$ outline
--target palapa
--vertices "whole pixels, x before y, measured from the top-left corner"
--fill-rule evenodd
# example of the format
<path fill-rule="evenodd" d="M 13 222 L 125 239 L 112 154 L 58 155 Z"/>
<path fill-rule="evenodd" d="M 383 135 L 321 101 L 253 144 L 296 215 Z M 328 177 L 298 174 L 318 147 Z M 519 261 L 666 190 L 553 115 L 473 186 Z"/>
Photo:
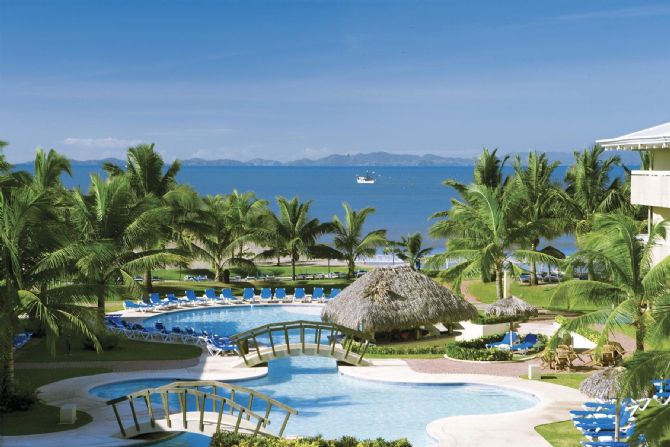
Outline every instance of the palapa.
<path fill-rule="evenodd" d="M 474 319 L 479 315 L 476 308 L 449 289 L 439 284 L 423 274 L 405 266 L 378 268 L 365 274 L 343 290 L 338 297 L 327 303 L 322 312 L 322 320 L 369 333 L 386 332 L 399 329 L 408 329 L 438 323 L 449 323 Z"/>

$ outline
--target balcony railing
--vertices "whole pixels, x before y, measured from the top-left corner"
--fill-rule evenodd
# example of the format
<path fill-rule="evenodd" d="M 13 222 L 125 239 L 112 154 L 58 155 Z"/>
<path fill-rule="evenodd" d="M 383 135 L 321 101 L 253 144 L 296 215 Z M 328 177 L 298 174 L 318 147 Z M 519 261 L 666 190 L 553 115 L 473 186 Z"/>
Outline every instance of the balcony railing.
<path fill-rule="evenodd" d="M 631 172 L 631 203 L 641 205 L 670 208 L 670 171 L 642 171 L 639 170 Z"/>

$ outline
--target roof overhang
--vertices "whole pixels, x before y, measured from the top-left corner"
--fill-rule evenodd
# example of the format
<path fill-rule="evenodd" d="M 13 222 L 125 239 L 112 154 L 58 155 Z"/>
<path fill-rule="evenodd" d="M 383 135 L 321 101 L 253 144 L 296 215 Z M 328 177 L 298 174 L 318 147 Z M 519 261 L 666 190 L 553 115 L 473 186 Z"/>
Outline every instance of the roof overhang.
<path fill-rule="evenodd" d="M 598 140 L 595 142 L 606 149 L 623 150 L 642 150 L 665 149 L 670 149 L 670 122 L 631 133 L 615 138 Z"/>

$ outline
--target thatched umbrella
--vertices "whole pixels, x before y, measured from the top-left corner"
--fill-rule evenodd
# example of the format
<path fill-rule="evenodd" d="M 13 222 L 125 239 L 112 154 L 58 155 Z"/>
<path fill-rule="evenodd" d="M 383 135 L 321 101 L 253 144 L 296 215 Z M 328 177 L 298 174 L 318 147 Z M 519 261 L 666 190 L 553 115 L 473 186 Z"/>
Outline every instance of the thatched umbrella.
<path fill-rule="evenodd" d="M 604 400 L 616 399 L 615 414 L 615 441 L 619 441 L 620 411 L 620 403 L 619 394 L 622 387 L 626 369 L 623 367 L 611 367 L 593 374 L 580 384 L 580 391 L 584 394 L 592 398 Z"/>
<path fill-rule="evenodd" d="M 478 313 L 476 308 L 447 288 L 407 266 L 378 268 L 365 274 L 343 290 L 338 297 L 327 303 L 322 312 L 322 320 L 339 324 L 343 326 L 371 333 L 413 328 L 438 323 L 448 323 L 468 320 L 477 317 Z"/>
<path fill-rule="evenodd" d="M 486 309 L 486 314 L 490 316 L 495 316 L 515 318 L 534 316 L 537 316 L 538 311 L 535 307 L 523 300 L 515 296 L 509 296 L 509 297 L 501 299 L 490 305 Z M 510 321 L 510 331 L 513 330 L 514 321 Z"/>

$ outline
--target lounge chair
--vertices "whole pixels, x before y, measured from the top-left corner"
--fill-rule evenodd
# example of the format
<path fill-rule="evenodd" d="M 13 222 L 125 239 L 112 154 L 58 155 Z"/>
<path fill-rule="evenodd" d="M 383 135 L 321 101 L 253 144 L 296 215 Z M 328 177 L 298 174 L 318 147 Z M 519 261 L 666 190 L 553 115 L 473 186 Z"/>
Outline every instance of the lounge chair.
<path fill-rule="evenodd" d="M 662 379 L 653 380 L 653 384 L 655 388 L 653 399 L 658 401 L 663 406 L 670 404 L 670 379 L 660 380 Z"/>
<path fill-rule="evenodd" d="M 184 303 L 176 297 L 174 293 L 167 293 L 166 298 L 167 302 L 177 307 L 181 307 Z"/>
<path fill-rule="evenodd" d="M 176 307 L 172 304 L 167 302 L 160 299 L 160 294 L 154 292 L 149 295 L 149 304 L 154 306 L 154 310 L 165 310 L 170 309 Z"/>
<path fill-rule="evenodd" d="M 333 299 L 337 297 L 341 291 L 339 288 L 335 288 L 331 289 L 329 294 L 327 298 L 322 298 L 318 301 L 324 303 Z"/>
<path fill-rule="evenodd" d="M 232 289 L 228 288 L 226 288 L 222 290 L 222 295 L 225 300 L 232 304 L 233 303 L 242 303 L 243 301 L 242 297 L 237 297 L 233 295 Z"/>
<path fill-rule="evenodd" d="M 132 310 L 141 312 L 145 312 L 151 309 L 154 309 L 154 306 L 149 305 L 145 303 L 141 302 L 136 303 L 131 300 L 124 300 L 123 304 L 124 310 Z"/>
<path fill-rule="evenodd" d="M 306 298 L 306 296 L 304 288 L 300 287 L 296 288 L 295 288 L 294 292 L 293 297 L 296 302 L 304 302 Z"/>
<path fill-rule="evenodd" d="M 245 302 L 254 303 L 255 301 L 255 293 L 254 288 L 244 288 L 242 297 Z"/>
<path fill-rule="evenodd" d="M 200 298 L 200 300 L 203 305 L 207 305 L 212 304 L 218 302 L 222 301 L 221 300 L 220 296 L 217 296 L 214 289 L 212 288 L 207 288 L 209 289 L 205 289 L 205 291 L 204 296 Z"/>
<path fill-rule="evenodd" d="M 259 302 L 262 303 L 268 303 L 272 302 L 272 293 L 270 288 L 262 288 L 261 290 Z"/>
<path fill-rule="evenodd" d="M 529 351 L 535 348 L 538 343 L 538 335 L 536 334 L 528 333 L 522 342 L 511 346 L 510 350 L 514 352 L 519 352 L 525 355 Z"/>
<path fill-rule="evenodd" d="M 311 296 L 310 302 L 311 301 L 316 301 L 318 302 L 324 298 L 324 291 L 322 287 L 315 287 Z"/>
<path fill-rule="evenodd" d="M 192 306 L 196 306 L 202 304 L 204 300 L 202 298 L 198 298 L 195 291 L 193 290 L 186 290 L 185 293 L 185 301 L 191 305 Z"/>
<path fill-rule="evenodd" d="M 285 288 L 276 288 L 274 298 L 276 302 L 285 303 L 290 302 L 293 300 L 291 298 L 290 301 L 286 294 Z"/>
<path fill-rule="evenodd" d="M 554 354 L 554 370 L 567 369 L 569 372 L 572 367 L 572 361 L 576 359 L 577 357 L 574 351 L 569 347 L 565 345 L 559 345 Z"/>
<path fill-rule="evenodd" d="M 504 347 L 509 348 L 520 342 L 519 341 L 519 336 L 517 332 L 510 331 L 506 333 L 500 341 L 487 344 L 486 345 L 487 348 L 500 348 Z"/>
<path fill-rule="evenodd" d="M 163 338 L 163 341 L 167 341 L 166 342 L 174 340 L 173 335 L 170 331 L 167 330 L 167 329 L 162 322 L 155 322 L 154 327 L 159 335 L 159 336 Z"/>

